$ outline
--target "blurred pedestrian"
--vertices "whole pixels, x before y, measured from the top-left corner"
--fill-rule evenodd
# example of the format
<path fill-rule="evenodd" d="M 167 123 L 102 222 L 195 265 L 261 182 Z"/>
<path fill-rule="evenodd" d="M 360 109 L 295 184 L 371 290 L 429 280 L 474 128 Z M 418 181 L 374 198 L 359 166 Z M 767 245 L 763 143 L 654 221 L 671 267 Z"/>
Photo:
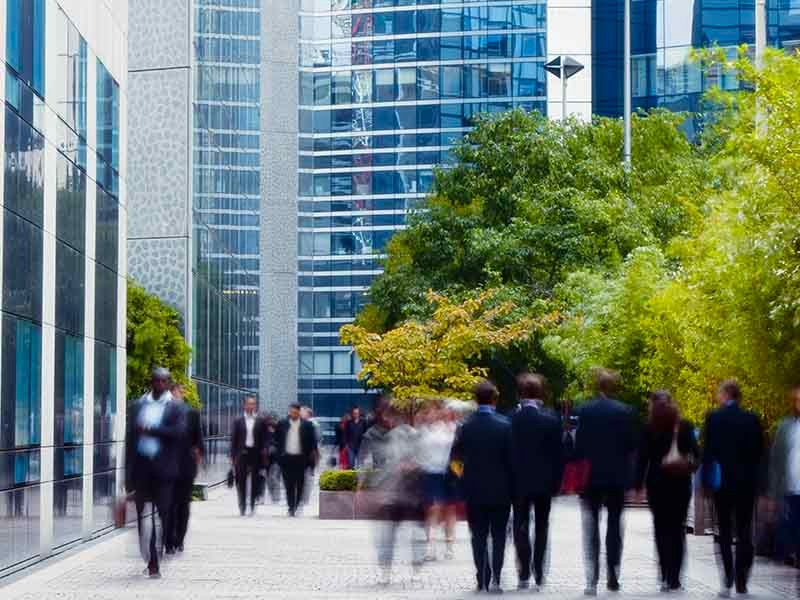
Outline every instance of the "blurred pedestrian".
<path fill-rule="evenodd" d="M 692 475 L 699 464 L 700 451 L 692 424 L 680 418 L 680 413 L 668 391 L 660 390 L 651 394 L 649 400 L 649 418 L 641 436 L 636 482 L 636 487 L 642 498 L 646 484 L 647 499 L 652 514 L 657 552 L 659 561 L 662 591 L 677 591 L 681 589 L 681 573 L 684 561 L 686 542 L 686 522 L 692 491 Z"/>
<path fill-rule="evenodd" d="M 449 469 L 450 457 L 455 436 L 455 429 L 442 408 L 437 405 L 433 405 L 420 414 L 419 441 L 419 463 L 422 475 L 422 487 L 426 516 L 426 537 L 427 541 L 426 560 L 436 560 L 437 556 L 433 535 L 433 529 L 440 524 L 444 524 L 445 542 L 445 559 L 454 558 L 454 535 L 456 518 L 451 490 L 447 477 Z"/>
<path fill-rule="evenodd" d="M 350 419 L 350 413 L 345 413 L 341 418 L 335 429 L 335 444 L 339 454 L 337 456 L 339 469 L 345 470 L 350 468 L 347 443 L 347 425 Z"/>
<path fill-rule="evenodd" d="M 783 419 L 778 426 L 770 455 L 769 496 L 773 500 L 778 518 L 778 547 L 779 555 L 796 566 L 800 566 L 800 385 L 795 385 L 790 392 L 791 415 Z"/>
<path fill-rule="evenodd" d="M 363 437 L 367 429 L 367 421 L 361 416 L 361 412 L 359 406 L 353 406 L 350 412 L 350 417 L 345 426 L 345 441 L 347 449 L 349 469 L 357 468 L 358 455 Z"/>
<path fill-rule="evenodd" d="M 163 368 L 155 368 L 151 377 L 151 390 L 139 399 L 131 408 L 126 439 L 126 489 L 134 492 L 140 548 L 141 553 L 147 565 L 146 573 L 152 578 L 161 577 L 159 559 L 164 547 L 167 535 L 172 529 L 173 494 L 179 466 L 179 441 L 184 434 L 185 426 L 182 409 L 172 400 L 170 389 L 170 372 Z"/>
<path fill-rule="evenodd" d="M 546 555 L 552 497 L 558 493 L 562 482 L 563 464 L 562 428 L 558 416 L 544 406 L 545 390 L 545 379 L 539 375 L 526 373 L 516 379 L 521 408 L 512 416 L 512 445 L 514 476 L 514 539 L 518 562 L 520 589 L 529 589 L 532 566 L 535 585 L 538 589 L 544 584 Z M 530 508 L 534 509 L 535 529 L 533 554 L 531 548 L 530 525 Z"/>
<path fill-rule="evenodd" d="M 167 539 L 166 553 L 171 554 L 184 551 L 184 543 L 188 527 L 194 482 L 204 455 L 204 445 L 199 412 L 184 402 L 184 387 L 180 384 L 174 383 L 170 391 L 173 399 L 183 412 L 182 417 L 186 425 L 184 433 L 179 439 L 178 458 L 178 473 L 175 485 L 172 526 Z"/>
<path fill-rule="evenodd" d="M 467 519 L 471 534 L 471 542 L 477 581 L 477 591 L 488 591 L 502 594 L 501 576 L 504 560 L 507 527 L 512 499 L 512 488 L 511 425 L 508 419 L 496 413 L 497 389 L 492 382 L 484 381 L 476 387 L 475 395 L 478 405 L 478 411 L 466 420 L 456 434 L 451 460 L 461 465 L 462 474 L 461 478 L 462 488 L 467 508 Z M 488 540 L 490 536 L 492 541 L 490 558 Z"/>
<path fill-rule="evenodd" d="M 607 565 L 607 589 L 613 592 L 620 591 L 619 581 L 623 539 L 622 516 L 627 491 L 632 483 L 633 458 L 636 448 L 635 422 L 631 409 L 613 398 L 618 382 L 618 374 L 601 368 L 596 375 L 597 397 L 584 405 L 579 412 L 579 424 L 576 434 L 576 455 L 585 460 L 588 466 L 588 478 L 582 498 L 587 583 L 585 593 L 588 597 L 596 595 L 599 578 L 600 537 L 599 524 L 600 511 L 604 507 L 607 512 L 606 553 Z"/>
<path fill-rule="evenodd" d="M 313 410 L 308 406 L 301 406 L 301 418 L 305 421 L 310 422 L 314 428 L 314 432 L 317 445 L 318 449 L 322 440 L 321 427 L 314 417 Z M 310 499 L 311 491 L 313 487 L 314 479 L 314 470 L 312 466 L 307 466 L 305 472 L 305 477 L 301 502 L 303 505 L 307 505 Z"/>
<path fill-rule="evenodd" d="M 268 445 L 266 423 L 257 413 L 257 401 L 254 395 L 247 395 L 244 400 L 243 408 L 244 413 L 234 421 L 231 436 L 231 459 L 236 477 L 237 492 L 240 515 L 245 517 L 247 506 L 247 491 L 248 479 L 250 483 L 250 491 L 249 500 L 251 517 L 255 514 L 255 505 L 260 492 L 260 481 L 259 472 L 261 468 L 267 466 L 267 451 Z"/>
<path fill-rule="evenodd" d="M 722 566 L 722 582 L 721 597 L 729 597 L 734 584 L 738 594 L 746 594 L 748 581 L 754 558 L 753 531 L 753 521 L 763 447 L 763 431 L 758 417 L 740 406 L 742 394 L 739 384 L 734 380 L 726 380 L 719 386 L 718 395 L 719 408 L 711 412 L 707 417 L 704 430 L 705 440 L 703 463 L 706 485 L 712 489 L 719 530 L 718 540 Z M 736 528 L 736 557 L 733 553 L 734 521 Z"/>
<path fill-rule="evenodd" d="M 393 425 L 392 415 L 393 411 L 388 400 L 382 399 L 378 401 L 373 422 L 363 437 L 359 452 L 358 463 L 362 471 L 366 472 L 383 469 L 387 459 L 388 434 Z"/>
<path fill-rule="evenodd" d="M 289 516 L 295 517 L 300 503 L 303 497 L 306 469 L 316 467 L 318 460 L 318 448 L 316 432 L 313 425 L 308 421 L 303 420 L 300 415 L 300 404 L 294 403 L 289 406 L 288 417 L 280 421 L 276 428 L 276 445 L 286 492 Z"/>

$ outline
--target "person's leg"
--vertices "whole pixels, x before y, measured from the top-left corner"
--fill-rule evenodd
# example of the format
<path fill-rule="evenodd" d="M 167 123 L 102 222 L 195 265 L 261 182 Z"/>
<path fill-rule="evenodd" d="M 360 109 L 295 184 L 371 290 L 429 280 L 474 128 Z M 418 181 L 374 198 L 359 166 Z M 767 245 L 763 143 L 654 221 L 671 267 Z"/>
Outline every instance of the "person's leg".
<path fill-rule="evenodd" d="M 256 501 L 260 493 L 260 489 L 261 487 L 259 478 L 260 458 L 257 453 L 254 452 L 250 454 L 249 469 L 251 485 L 250 502 L 250 508 L 251 512 L 255 510 Z"/>
<path fill-rule="evenodd" d="M 156 483 L 155 498 L 155 502 L 160 522 L 160 526 L 157 537 L 157 546 L 159 553 L 163 550 L 167 544 L 167 537 L 173 529 L 174 525 L 173 520 L 174 512 L 173 508 L 175 485 L 175 481 L 161 481 Z"/>
<path fill-rule="evenodd" d="M 664 500 L 661 496 L 661 491 L 651 490 L 648 496 L 648 501 L 652 516 L 654 535 L 660 575 L 660 583 L 663 585 L 667 584 L 668 578 L 668 563 L 669 561 L 667 543 L 665 531 L 665 521 L 664 514 L 666 509 Z"/>
<path fill-rule="evenodd" d="M 537 585 L 542 585 L 544 581 L 546 555 L 547 551 L 549 531 L 549 522 L 552 500 L 550 496 L 543 496 L 535 499 L 534 505 L 535 513 L 535 539 L 533 561 L 535 581 Z"/>
<path fill-rule="evenodd" d="M 670 528 L 674 533 L 671 557 L 671 571 L 669 575 L 668 583 L 672 589 L 678 589 L 681 585 L 681 574 L 684 563 L 686 548 L 686 524 L 689 506 L 691 499 L 691 492 L 689 488 L 684 488 L 675 495 L 674 507 L 671 513 L 671 519 Z"/>
<path fill-rule="evenodd" d="M 486 572 L 488 568 L 487 545 L 487 540 L 489 532 L 489 519 L 485 507 L 467 504 L 467 519 L 471 536 L 471 544 L 476 573 L 477 582 L 480 589 L 487 589 L 489 582 L 486 576 Z"/>
<path fill-rule="evenodd" d="M 288 457 L 285 457 L 283 462 L 281 465 L 281 471 L 283 479 L 288 509 L 291 512 L 294 502 L 294 493 L 293 482 L 291 472 L 291 466 L 289 463 Z"/>
<path fill-rule="evenodd" d="M 513 522 L 513 534 L 519 572 L 519 579 L 521 583 L 528 582 L 531 575 L 531 564 L 532 560 L 530 534 L 530 500 L 526 498 L 518 501 L 514 503 Z"/>
<path fill-rule="evenodd" d="M 728 493 L 720 491 L 715 494 L 715 504 L 718 526 L 718 540 L 719 550 L 723 571 L 723 587 L 728 589 L 732 587 L 734 583 L 734 568 L 732 546 L 732 540 L 733 536 L 732 527 L 733 514 L 732 499 Z"/>
<path fill-rule="evenodd" d="M 178 549 L 182 549 L 188 528 L 188 524 L 190 516 L 190 508 L 192 497 L 193 480 L 189 479 L 183 479 L 176 482 L 175 505 L 175 521 L 174 526 L 175 536 L 171 545 Z"/>
<path fill-rule="evenodd" d="M 782 527 L 785 531 L 785 542 L 787 557 L 793 556 L 796 564 L 800 561 L 800 495 L 787 495 L 784 499 L 784 518 L 782 522 Z"/>
<path fill-rule="evenodd" d="M 241 515 L 244 515 L 246 510 L 246 492 L 248 469 L 248 464 L 247 451 L 245 450 L 238 458 L 236 466 L 236 481 L 238 504 Z"/>
<path fill-rule="evenodd" d="M 602 496 L 597 490 L 588 490 L 581 499 L 582 509 L 584 551 L 587 588 L 596 588 L 599 577 L 599 555 L 600 547 L 599 524 L 599 513 Z"/>
<path fill-rule="evenodd" d="M 151 560 L 150 539 L 150 529 L 151 525 L 148 517 L 144 516 L 147 500 L 146 491 L 141 483 L 137 483 L 134 501 L 137 515 L 137 531 L 139 539 L 140 553 L 145 563 L 149 564 Z"/>
<path fill-rule="evenodd" d="M 755 491 L 743 491 L 738 493 L 735 499 L 735 507 L 737 539 L 736 548 L 735 581 L 738 590 L 745 590 L 747 585 L 754 558 L 753 529 L 753 522 L 755 506 Z"/>
<path fill-rule="evenodd" d="M 623 544 L 622 513 L 624 507 L 625 495 L 625 490 L 621 488 L 608 491 L 606 497 L 607 519 L 606 546 L 607 565 L 608 571 L 607 573 L 609 586 L 613 588 L 617 586 L 619 582 L 621 560 Z"/>
<path fill-rule="evenodd" d="M 492 507 L 490 516 L 491 522 L 492 550 L 492 582 L 498 585 L 500 584 L 502 569 L 504 564 L 507 530 L 510 512 L 510 505 L 504 505 L 506 506 Z"/>
<path fill-rule="evenodd" d="M 296 467 L 296 501 L 295 510 L 303 500 L 304 496 L 306 473 L 305 464 L 303 459 L 299 457 Z"/>

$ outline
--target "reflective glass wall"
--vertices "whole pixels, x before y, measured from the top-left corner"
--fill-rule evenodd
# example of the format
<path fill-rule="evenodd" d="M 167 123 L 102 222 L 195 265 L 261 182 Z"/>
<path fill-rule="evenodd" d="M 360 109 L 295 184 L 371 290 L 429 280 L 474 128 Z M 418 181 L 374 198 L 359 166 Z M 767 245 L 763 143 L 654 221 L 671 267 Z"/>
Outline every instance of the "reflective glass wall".
<path fill-rule="evenodd" d="M 120 479 L 116 458 L 122 443 L 119 400 L 124 384 L 124 363 L 117 358 L 124 353 L 124 341 L 117 338 L 124 315 L 118 296 L 125 272 L 119 261 L 121 199 L 120 120 L 120 85 L 67 13 L 53 0 L 5 0 L 0 5 L 5 21 L 2 132 L 2 312 L 0 326 L 0 573 L 108 529 L 114 524 L 111 507 Z M 125 47 L 120 27 L 108 27 L 120 34 L 118 44 Z"/>
<path fill-rule="evenodd" d="M 298 243 L 298 349 L 298 400 L 312 406 L 318 416 L 336 417 L 354 403 L 370 404 L 355 376 L 360 366 L 349 348 L 340 346 L 337 332 L 366 304 L 369 285 L 381 269 L 381 259 L 391 235 L 405 225 L 407 211 L 415 207 L 431 186 L 434 166 L 448 163 L 450 148 L 468 131 L 475 114 L 504 111 L 515 107 L 546 112 L 546 5 L 544 1 L 480 0 L 451 1 L 411 0 L 302 0 L 300 20 L 300 67 Z"/>
<path fill-rule="evenodd" d="M 660 106 L 679 111 L 700 112 L 703 91 L 715 85 L 730 89 L 739 86 L 736 77 L 717 71 L 702 73 L 690 56 L 692 49 L 718 45 L 733 53 L 740 44 L 754 45 L 754 2 L 746 0 L 632 0 L 632 92 L 634 109 Z M 593 61 L 594 75 L 593 105 L 594 113 L 611 116 L 622 115 L 623 19 L 623 4 L 621 0 L 605 0 L 593 3 Z M 768 16 L 768 41 L 773 46 L 791 48 L 800 46 L 800 0 L 767 0 Z"/>
<path fill-rule="evenodd" d="M 227 470 L 227 442 L 233 415 L 239 412 L 244 394 L 258 390 L 260 256 L 259 252 L 260 196 L 260 0 L 194 0 L 194 64 L 193 249 L 194 336 L 193 373 L 204 405 L 203 420 L 208 445 L 209 481 L 222 478 Z"/>

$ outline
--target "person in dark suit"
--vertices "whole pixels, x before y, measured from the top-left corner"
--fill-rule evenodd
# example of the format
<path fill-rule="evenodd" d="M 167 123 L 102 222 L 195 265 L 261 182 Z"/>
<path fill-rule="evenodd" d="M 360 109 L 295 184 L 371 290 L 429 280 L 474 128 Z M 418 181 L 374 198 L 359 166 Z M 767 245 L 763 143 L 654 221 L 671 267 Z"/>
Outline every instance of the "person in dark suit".
<path fill-rule="evenodd" d="M 599 528 L 599 515 L 601 508 L 605 507 L 607 512 L 606 552 L 607 562 L 607 588 L 613 592 L 620 591 L 619 572 L 622 550 L 622 515 L 626 494 L 632 483 L 633 459 L 637 447 L 634 417 L 631 408 L 613 399 L 618 379 L 616 372 L 601 369 L 597 375 L 596 383 L 599 393 L 595 399 L 585 404 L 579 411 L 579 423 L 576 435 L 576 455 L 587 462 L 588 474 L 586 485 L 582 498 L 583 510 L 585 555 L 588 561 L 586 595 L 596 596 L 599 574 L 600 535 Z"/>
<path fill-rule="evenodd" d="M 650 394 L 649 419 L 641 437 L 636 480 L 636 488 L 642 498 L 646 486 L 648 504 L 652 513 L 657 551 L 661 573 L 662 592 L 677 591 L 681 590 L 681 572 L 684 561 L 686 542 L 686 522 L 692 490 L 692 475 L 699 463 L 700 452 L 692 424 L 680 418 L 680 414 L 668 391 L 660 390 Z M 673 447 L 677 449 L 677 456 L 670 457 Z"/>
<path fill-rule="evenodd" d="M 535 584 L 538 588 L 544 584 L 544 566 L 547 544 L 552 497 L 559 492 L 563 471 L 563 456 L 562 429 L 560 420 L 556 414 L 544 407 L 545 381 L 540 375 L 526 373 L 518 376 L 517 383 L 520 400 L 520 409 L 511 417 L 512 437 L 512 460 L 514 476 L 514 539 L 518 560 L 520 589 L 529 589 L 532 563 Z M 531 553 L 530 524 L 530 508 L 534 507 L 535 521 L 535 536 L 533 557 Z"/>
<path fill-rule="evenodd" d="M 160 577 L 159 555 L 164 545 L 166 534 L 172 530 L 172 510 L 174 486 L 178 475 L 180 441 L 185 431 L 183 412 L 172 399 L 169 389 L 171 376 L 166 369 L 158 368 L 152 372 L 150 391 L 134 404 L 130 411 L 126 439 L 126 489 L 134 492 L 141 552 L 147 563 L 147 574 L 153 578 Z M 149 520 L 145 516 L 145 504 L 152 503 Z M 156 518 L 160 519 L 160 527 L 156 525 Z"/>
<path fill-rule="evenodd" d="M 179 463 L 178 474 L 175 485 L 173 508 L 173 525 L 167 540 L 166 554 L 172 554 L 176 551 L 183 552 L 185 538 L 188 528 L 194 481 L 197 475 L 198 467 L 202 462 L 204 454 L 204 446 L 199 412 L 184 402 L 184 391 L 182 385 L 175 383 L 170 390 L 173 399 L 181 409 L 186 427 L 184 435 L 179 439 Z"/>
<path fill-rule="evenodd" d="M 467 510 L 467 519 L 471 534 L 471 542 L 477 580 L 477 590 L 503 593 L 500 583 L 505 551 L 506 533 L 512 498 L 512 485 L 511 424 L 508 419 L 496 413 L 495 409 L 498 393 L 493 383 L 485 381 L 477 386 L 475 393 L 479 411 L 470 417 L 457 432 L 452 451 L 451 460 L 464 466 L 461 483 Z M 488 547 L 488 538 L 491 534 L 492 541 L 492 556 L 490 561 Z"/>
<path fill-rule="evenodd" d="M 704 428 L 705 442 L 703 461 L 704 472 L 718 471 L 719 480 L 713 491 L 719 530 L 718 540 L 723 572 L 721 596 L 730 597 L 731 589 L 735 584 L 737 593 L 746 594 L 748 580 L 754 557 L 753 534 L 753 519 L 759 481 L 760 466 L 764 448 L 762 427 L 756 414 L 740 408 L 741 390 L 736 380 L 726 380 L 720 386 L 718 392 L 719 407 L 708 415 Z M 734 518 L 736 525 L 736 554 L 735 561 L 732 548 Z"/>
<path fill-rule="evenodd" d="M 294 403 L 290 405 L 288 417 L 278 423 L 275 434 L 278 459 L 281 467 L 287 498 L 289 516 L 296 516 L 297 508 L 303 497 L 303 492 L 306 469 L 312 469 L 316 467 L 318 460 L 318 445 L 316 431 L 311 421 L 301 419 L 299 404 Z"/>
<path fill-rule="evenodd" d="M 251 516 L 255 514 L 255 504 L 260 492 L 259 470 L 267 464 L 268 443 L 266 422 L 257 413 L 257 402 L 255 396 L 247 395 L 244 401 L 244 414 L 236 419 L 233 424 L 231 440 L 231 459 L 235 473 L 240 514 L 244 517 L 247 507 L 247 481 L 250 477 L 250 512 Z"/>

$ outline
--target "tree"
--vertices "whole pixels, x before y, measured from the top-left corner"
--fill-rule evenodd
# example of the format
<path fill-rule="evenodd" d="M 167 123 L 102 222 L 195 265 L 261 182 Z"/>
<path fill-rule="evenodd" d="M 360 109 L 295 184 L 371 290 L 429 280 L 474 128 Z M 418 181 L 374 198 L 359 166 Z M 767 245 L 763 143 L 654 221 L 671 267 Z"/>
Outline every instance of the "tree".
<path fill-rule="evenodd" d="M 497 300 L 497 293 L 485 291 L 457 304 L 445 296 L 431 292 L 426 295 L 433 315 L 425 320 L 412 319 L 383 334 L 371 332 L 357 324 L 344 326 L 341 331 L 342 343 L 353 346 L 363 365 L 359 378 L 372 388 L 379 388 L 392 395 L 394 406 L 413 413 L 428 399 L 445 397 L 471 399 L 473 391 L 478 382 L 487 375 L 487 369 L 480 365 L 480 359 L 491 353 L 526 341 L 549 320 L 556 319 L 555 314 L 539 320 L 528 318 L 511 318 L 516 308 L 512 302 Z"/>
<path fill-rule="evenodd" d="M 201 403 L 195 386 L 188 374 L 191 350 L 181 333 L 181 316 L 179 312 L 129 279 L 127 289 L 127 398 L 136 399 L 149 389 L 151 371 L 156 366 L 168 368 L 176 382 L 184 385 L 186 401 L 197 409 Z"/>

